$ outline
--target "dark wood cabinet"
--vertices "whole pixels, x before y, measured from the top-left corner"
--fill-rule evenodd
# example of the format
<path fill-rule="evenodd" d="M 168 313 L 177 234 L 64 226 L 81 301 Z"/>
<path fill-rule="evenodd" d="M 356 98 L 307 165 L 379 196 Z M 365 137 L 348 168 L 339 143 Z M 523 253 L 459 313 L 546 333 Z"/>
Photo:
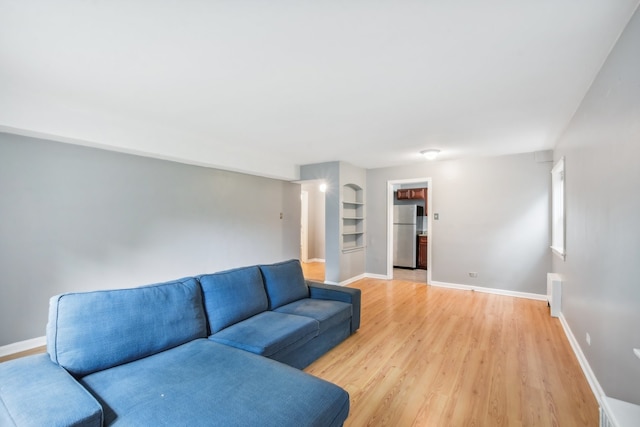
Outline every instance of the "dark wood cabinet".
<path fill-rule="evenodd" d="M 401 190 L 397 190 L 396 196 L 397 200 L 406 200 L 410 199 L 410 190 L 406 189 L 406 190 L 399 189 Z"/>
<path fill-rule="evenodd" d="M 428 216 L 427 200 L 428 188 L 416 188 L 412 189 L 398 189 L 396 193 L 396 200 L 424 200 L 424 214 Z"/>
<path fill-rule="evenodd" d="M 411 200 L 418 199 L 426 201 L 427 192 L 427 188 L 417 188 L 415 189 L 401 189 L 397 190 L 397 196 L 396 196 L 398 200 Z"/>
<path fill-rule="evenodd" d="M 427 249 L 428 237 L 420 235 L 416 238 L 418 239 L 417 246 L 417 269 L 427 269 Z"/>

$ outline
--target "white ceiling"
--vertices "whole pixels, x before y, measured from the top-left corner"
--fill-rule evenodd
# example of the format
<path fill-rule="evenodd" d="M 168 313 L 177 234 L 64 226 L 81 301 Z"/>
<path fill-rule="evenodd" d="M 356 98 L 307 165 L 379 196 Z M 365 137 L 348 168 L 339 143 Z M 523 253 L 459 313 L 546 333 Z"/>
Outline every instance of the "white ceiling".
<path fill-rule="evenodd" d="M 275 1 L 0 0 L 0 130 L 38 136 L 286 179 L 298 179 L 298 165 L 340 160 L 368 169 L 420 161 L 419 150 L 432 147 L 442 149 L 442 158 L 505 154 L 550 149 L 571 118 L 606 57 L 640 0 L 459 0 Z"/>

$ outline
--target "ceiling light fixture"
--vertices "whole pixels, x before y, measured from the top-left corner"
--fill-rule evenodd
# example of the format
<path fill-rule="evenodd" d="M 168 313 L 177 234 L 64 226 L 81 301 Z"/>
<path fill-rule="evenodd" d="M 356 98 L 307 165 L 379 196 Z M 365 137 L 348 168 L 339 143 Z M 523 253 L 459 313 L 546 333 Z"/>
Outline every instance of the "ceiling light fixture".
<path fill-rule="evenodd" d="M 428 150 L 423 150 L 419 152 L 428 160 L 435 160 L 440 152 L 440 150 L 436 149 L 426 149 Z"/>
<path fill-rule="evenodd" d="M 325 193 L 327 189 L 327 184 L 325 183 L 321 183 L 319 186 L 319 190 L 320 192 Z"/>

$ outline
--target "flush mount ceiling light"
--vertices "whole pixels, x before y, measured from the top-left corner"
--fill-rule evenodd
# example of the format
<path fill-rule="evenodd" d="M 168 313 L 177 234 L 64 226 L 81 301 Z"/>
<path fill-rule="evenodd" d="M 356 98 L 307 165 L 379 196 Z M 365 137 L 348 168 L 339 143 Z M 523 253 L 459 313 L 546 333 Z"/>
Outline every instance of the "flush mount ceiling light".
<path fill-rule="evenodd" d="M 440 151 L 441 150 L 435 149 L 426 149 L 428 150 L 423 150 L 419 152 L 428 160 L 435 160 L 437 157 Z"/>

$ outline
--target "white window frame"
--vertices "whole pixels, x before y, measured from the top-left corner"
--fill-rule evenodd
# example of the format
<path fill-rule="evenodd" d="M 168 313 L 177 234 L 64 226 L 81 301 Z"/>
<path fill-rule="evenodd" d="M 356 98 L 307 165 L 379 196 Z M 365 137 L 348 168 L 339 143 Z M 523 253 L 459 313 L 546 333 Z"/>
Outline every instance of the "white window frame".
<path fill-rule="evenodd" d="M 565 159 L 563 156 L 554 166 L 551 171 L 551 248 L 553 252 L 564 260 L 566 256 L 565 236 Z"/>

